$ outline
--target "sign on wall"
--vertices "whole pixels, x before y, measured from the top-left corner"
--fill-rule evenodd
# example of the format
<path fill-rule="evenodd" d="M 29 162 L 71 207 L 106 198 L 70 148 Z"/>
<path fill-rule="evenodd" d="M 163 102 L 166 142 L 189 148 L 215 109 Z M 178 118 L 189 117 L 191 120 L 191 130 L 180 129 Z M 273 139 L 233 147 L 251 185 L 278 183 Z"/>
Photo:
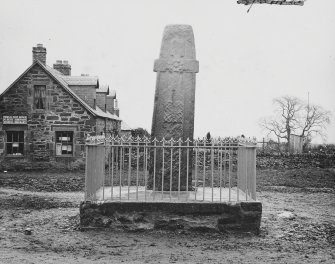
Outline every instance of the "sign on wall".
<path fill-rule="evenodd" d="M 3 124 L 27 124 L 27 116 L 3 116 Z"/>

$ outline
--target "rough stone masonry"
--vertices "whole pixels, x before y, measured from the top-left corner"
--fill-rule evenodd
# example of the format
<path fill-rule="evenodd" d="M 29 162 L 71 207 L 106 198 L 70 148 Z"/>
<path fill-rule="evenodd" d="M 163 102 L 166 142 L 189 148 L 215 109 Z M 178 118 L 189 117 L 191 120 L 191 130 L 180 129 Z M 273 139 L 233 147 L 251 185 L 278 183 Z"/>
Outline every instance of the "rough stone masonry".
<path fill-rule="evenodd" d="M 165 27 L 162 41 L 159 59 L 155 60 L 154 69 L 157 74 L 153 117 L 151 134 L 153 139 L 161 140 L 164 138 L 168 140 L 172 138 L 176 140 L 181 139 L 185 142 L 188 139 L 192 141 L 194 132 L 194 112 L 195 90 L 195 75 L 199 70 L 199 63 L 196 59 L 195 51 L 194 38 L 192 27 L 188 25 L 169 25 Z M 163 190 L 170 190 L 171 186 L 173 191 L 186 190 L 191 185 L 191 170 L 189 170 L 189 177 L 187 177 L 187 150 L 182 150 L 181 156 L 180 183 L 179 180 L 179 164 L 175 161 L 179 161 L 178 153 L 173 153 L 173 172 L 170 171 L 170 164 L 171 156 L 169 150 L 163 164 L 161 152 L 157 152 L 155 176 L 155 190 L 162 190 L 162 184 L 164 184 Z M 149 181 L 149 187 L 153 187 L 153 169 L 151 165 Z M 192 164 L 192 158 L 189 154 L 189 164 Z M 166 168 L 162 175 L 162 164 Z M 172 182 L 169 180 L 172 174 Z M 164 177 L 163 181 L 160 177 Z"/>

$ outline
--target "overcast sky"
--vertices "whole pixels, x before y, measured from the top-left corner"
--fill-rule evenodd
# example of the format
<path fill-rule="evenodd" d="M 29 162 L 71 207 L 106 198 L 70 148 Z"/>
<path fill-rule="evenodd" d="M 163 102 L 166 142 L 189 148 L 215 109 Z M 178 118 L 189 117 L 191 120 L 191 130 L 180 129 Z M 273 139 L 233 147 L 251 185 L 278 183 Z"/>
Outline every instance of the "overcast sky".
<path fill-rule="evenodd" d="M 307 101 L 309 91 L 311 103 L 320 105 L 333 113 L 328 131 L 328 143 L 335 143 L 335 0 L 309 0 L 302 6 L 254 5 L 248 14 L 248 6 L 238 5 L 236 0 L 171 0 L 167 1 L 153 0 L 86 1 L 82 0 L 28 1 L 0 0 L 0 92 L 6 89 L 32 62 L 32 47 L 41 42 L 47 49 L 47 64 L 51 66 L 57 60 L 68 60 L 72 67 L 72 76 L 86 73 L 99 76 L 100 83 L 108 84 L 116 91 L 120 109 L 120 116 L 131 127 L 143 127 L 151 131 L 151 126 L 156 76 L 153 70 L 154 60 L 158 58 L 164 27 L 168 24 L 192 24 L 195 38 L 196 55 L 201 67 L 197 76 L 195 112 L 195 136 L 205 136 L 209 130 L 213 136 L 237 136 L 243 134 L 250 137 L 255 136 L 260 140 L 266 134 L 258 125 L 260 118 L 271 115 L 273 110 L 272 99 L 284 95 L 292 95 Z"/>

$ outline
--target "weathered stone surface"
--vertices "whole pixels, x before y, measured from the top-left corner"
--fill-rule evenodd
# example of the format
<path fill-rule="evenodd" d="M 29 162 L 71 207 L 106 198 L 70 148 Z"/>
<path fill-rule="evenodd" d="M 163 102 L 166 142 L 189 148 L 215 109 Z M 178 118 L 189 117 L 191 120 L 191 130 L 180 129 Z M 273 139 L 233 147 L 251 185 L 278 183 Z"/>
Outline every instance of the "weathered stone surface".
<path fill-rule="evenodd" d="M 187 25 L 170 25 L 165 28 L 163 37 L 159 59 L 155 61 L 154 69 L 157 73 L 157 81 L 156 85 L 154 109 L 152 127 L 152 136 L 160 140 L 164 137 L 168 139 L 172 137 L 176 139 L 181 138 L 184 140 L 193 138 L 194 124 L 195 77 L 195 75 L 198 71 L 199 65 L 197 60 L 196 62 L 194 39 L 192 27 Z"/>
<path fill-rule="evenodd" d="M 236 231 L 259 232 L 261 220 L 262 206 L 261 202 L 244 202 L 233 204 L 227 203 L 160 203 L 126 202 L 122 203 L 114 202 L 110 202 L 99 204 L 88 202 L 82 202 L 80 206 L 80 220 L 81 226 L 119 228 L 128 230 L 151 229 L 176 230 L 182 229 L 194 232 L 215 232 Z"/>
<path fill-rule="evenodd" d="M 195 75 L 198 71 L 199 65 L 195 55 L 195 49 L 193 31 L 191 26 L 187 25 L 167 25 L 164 31 L 160 54 L 160 58 L 155 61 L 154 70 L 157 74 L 154 108 L 151 135 L 159 140 L 166 139 L 181 139 L 185 141 L 188 139 L 193 140 L 194 126 L 195 77 Z M 166 153 L 166 167 L 162 160 L 162 152 L 157 152 L 155 187 L 156 191 L 162 189 L 162 182 L 164 185 L 163 190 L 170 190 L 170 177 L 171 173 L 170 169 L 171 153 Z M 187 151 L 182 149 L 181 160 L 180 190 L 186 190 L 191 185 L 191 170 L 187 178 Z M 178 190 L 179 182 L 178 184 L 179 164 L 175 161 L 179 160 L 179 153 L 173 153 L 172 190 Z M 149 188 L 153 188 L 153 164 L 150 169 Z M 167 169 L 162 173 L 163 164 Z M 192 158 L 190 155 L 189 164 L 192 164 Z M 162 181 L 162 174 L 164 178 Z"/>

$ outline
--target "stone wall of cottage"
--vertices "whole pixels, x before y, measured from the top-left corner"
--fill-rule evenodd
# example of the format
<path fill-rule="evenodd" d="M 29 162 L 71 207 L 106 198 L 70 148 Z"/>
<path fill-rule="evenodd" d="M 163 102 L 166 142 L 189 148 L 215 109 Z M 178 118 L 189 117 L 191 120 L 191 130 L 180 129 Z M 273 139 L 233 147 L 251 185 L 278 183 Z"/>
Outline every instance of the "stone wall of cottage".
<path fill-rule="evenodd" d="M 96 121 L 96 134 L 99 135 L 103 134 L 103 133 L 108 137 L 112 135 L 117 136 L 117 135 L 120 136 L 121 125 L 121 121 L 107 119 L 107 120 L 104 118 L 97 118 Z"/>
<path fill-rule="evenodd" d="M 121 121 L 113 120 L 108 120 L 106 125 L 106 129 L 110 136 L 111 135 L 116 136 L 120 136 L 121 126 Z"/>
<path fill-rule="evenodd" d="M 5 129 L 10 130 L 9 126 L 14 125 L 2 125 L 2 115 L 27 115 L 27 125 L 21 127 L 25 127 L 25 152 L 24 159 L 36 161 L 49 161 L 55 159 L 55 133 L 58 129 L 66 127 L 74 131 L 75 156 L 81 156 L 84 148 L 78 144 L 84 144 L 87 133 L 94 135 L 97 129 L 96 120 L 92 115 L 61 86 L 46 73 L 39 65 L 36 65 L 26 73 L 13 87 L 0 97 L 0 136 L 5 142 Z M 34 85 L 46 85 L 46 110 L 34 109 L 33 98 Z M 5 158 L 4 153 L 1 153 L 0 160 Z"/>
<path fill-rule="evenodd" d="M 96 134 L 98 135 L 102 135 L 105 131 L 104 132 L 105 128 L 105 118 L 97 118 L 96 121 Z"/>

